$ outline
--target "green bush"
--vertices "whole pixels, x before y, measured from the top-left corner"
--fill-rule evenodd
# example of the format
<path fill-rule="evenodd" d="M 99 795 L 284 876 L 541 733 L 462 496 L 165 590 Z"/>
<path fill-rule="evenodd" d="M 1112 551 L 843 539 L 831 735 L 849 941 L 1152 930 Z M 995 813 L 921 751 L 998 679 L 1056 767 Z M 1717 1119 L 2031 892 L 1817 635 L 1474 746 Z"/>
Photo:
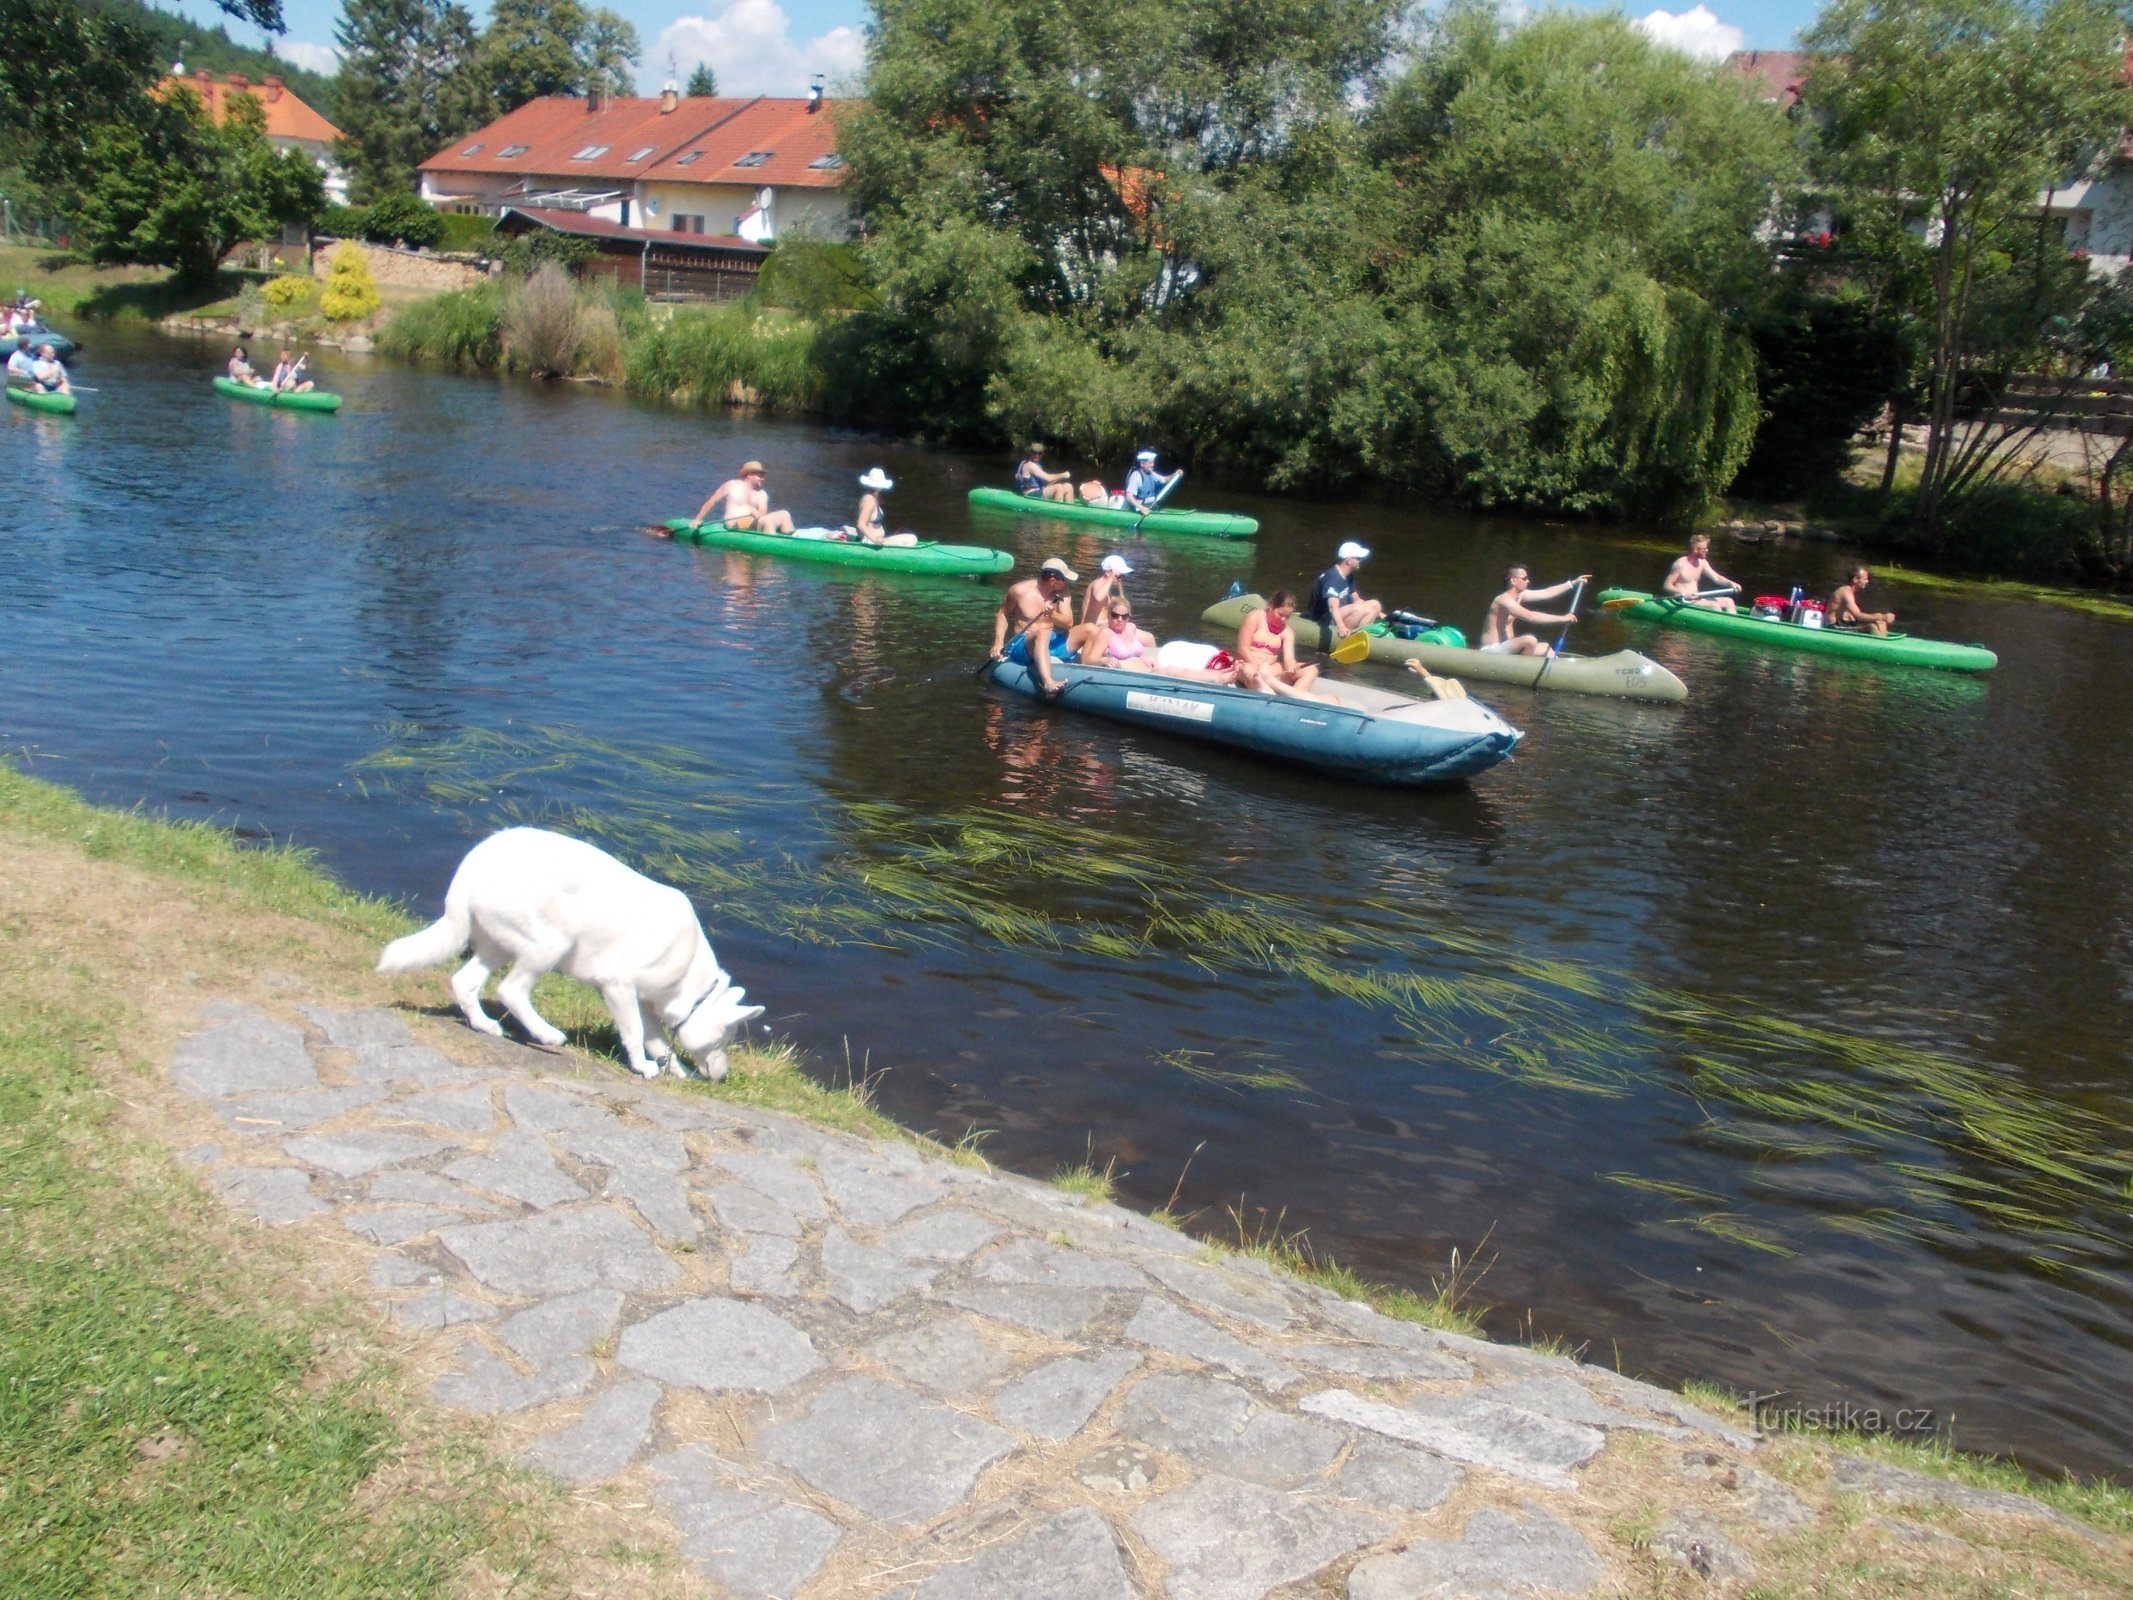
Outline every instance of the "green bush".
<path fill-rule="evenodd" d="M 288 273 L 271 278 L 263 287 L 262 292 L 267 307 L 286 315 L 299 313 L 300 309 L 307 309 L 316 301 L 318 281 L 310 276 Z"/>
<path fill-rule="evenodd" d="M 503 285 L 492 282 L 435 296 L 410 305 L 398 313 L 378 337 L 381 350 L 399 357 L 436 360 L 454 365 L 490 369 L 501 361 Z"/>
<path fill-rule="evenodd" d="M 649 324 L 630 344 L 626 359 L 627 383 L 634 391 L 666 397 L 681 397 L 703 404 L 723 404 L 735 383 L 754 390 L 761 404 L 784 411 L 811 410 L 823 392 L 822 371 L 815 354 L 819 330 L 813 322 L 762 315 L 756 305 L 746 300 L 718 306 L 677 310 L 665 323 Z"/>
<path fill-rule="evenodd" d="M 454 253 L 488 253 L 496 248 L 495 224 L 497 219 L 489 215 L 474 213 L 440 213 L 443 234 L 438 249 Z"/>
<path fill-rule="evenodd" d="M 575 278 L 598 252 L 598 246 L 590 239 L 542 229 L 517 237 L 500 253 L 507 268 L 518 276 L 531 276 L 543 263 L 554 263 Z"/>
<path fill-rule="evenodd" d="M 368 208 L 329 203 L 323 209 L 315 225 L 316 231 L 322 235 L 338 239 L 365 238 L 368 221 Z"/>
<path fill-rule="evenodd" d="M 828 312 L 856 309 L 874 299 L 857 245 L 836 243 L 801 236 L 780 240 L 761 267 L 757 293 L 765 304 L 795 311 L 803 316 L 818 317 Z"/>
<path fill-rule="evenodd" d="M 320 305 L 323 314 L 331 321 L 353 321 L 369 316 L 380 308 L 381 297 L 360 248 L 351 242 L 344 241 L 336 247 L 330 260 L 328 276 L 321 294 Z"/>
<path fill-rule="evenodd" d="M 361 236 L 372 243 L 401 244 L 414 248 L 434 248 L 444 236 L 446 226 L 442 216 L 430 205 L 411 193 L 400 191 L 383 194 L 370 205 Z"/>

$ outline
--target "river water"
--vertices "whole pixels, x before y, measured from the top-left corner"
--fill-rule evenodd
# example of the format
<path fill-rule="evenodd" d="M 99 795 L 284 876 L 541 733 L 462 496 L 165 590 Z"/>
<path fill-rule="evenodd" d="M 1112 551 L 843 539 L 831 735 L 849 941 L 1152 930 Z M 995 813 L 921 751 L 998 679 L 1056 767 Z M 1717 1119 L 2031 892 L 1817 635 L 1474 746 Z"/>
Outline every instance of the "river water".
<path fill-rule="evenodd" d="M 211 348 L 97 329 L 77 375 L 102 387 L 72 420 L 5 415 L 13 516 L 0 547 L 0 749 L 103 802 L 209 819 L 311 847 L 343 880 L 433 915 L 457 857 L 487 830 L 521 820 L 578 830 L 692 890 L 723 961 L 826 1078 L 864 1077 L 889 1113 L 1036 1175 L 1091 1159 L 1139 1206 L 1172 1205 L 1213 1235 L 1292 1233 L 1375 1279 L 1426 1286 L 1457 1250 L 1496 1333 L 1555 1335 L 1642 1376 L 1717 1379 L 1799 1413 L 1949 1429 L 1959 1445 L 2133 1479 L 2133 1070 L 2133 753 L 2128 624 L 1980 591 L 1878 580 L 1873 595 L 1918 632 L 1989 644 L 2003 665 L 1984 679 L 1791 656 L 1593 618 L 1576 631 L 1581 649 L 1643 648 L 1691 685 L 1683 708 L 1482 690 L 1529 737 L 1513 760 L 1460 791 L 1379 793 L 1000 698 L 972 681 L 1000 584 L 843 574 L 682 548 L 643 535 L 752 455 L 803 522 L 848 519 L 868 465 L 893 474 L 892 521 L 1092 569 L 1111 540 L 1017 520 L 973 522 L 963 496 L 1007 466 L 814 427 L 329 357 L 320 374 L 349 401 L 337 418 L 267 412 L 213 396 Z M 1231 583 L 1301 587 L 1344 537 L 1375 546 L 1363 587 L 1474 628 L 1506 560 L 1650 588 L 1670 553 L 1658 535 L 1355 505 L 1310 517 L 1296 500 L 1189 489 L 1179 498 L 1257 514 L 1257 543 L 1128 540 L 1139 621 L 1176 637 Z M 1755 590 L 1837 582 L 1840 550 L 1719 544 L 1717 563 Z"/>

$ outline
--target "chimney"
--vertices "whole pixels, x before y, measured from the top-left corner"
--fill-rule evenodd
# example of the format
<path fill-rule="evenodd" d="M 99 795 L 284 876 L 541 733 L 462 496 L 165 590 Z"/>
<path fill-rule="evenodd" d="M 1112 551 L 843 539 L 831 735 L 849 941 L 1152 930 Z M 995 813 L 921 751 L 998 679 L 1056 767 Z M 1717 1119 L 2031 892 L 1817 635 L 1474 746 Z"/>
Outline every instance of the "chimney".
<path fill-rule="evenodd" d="M 269 103 L 278 102 L 284 90 L 283 80 L 277 75 L 267 75 L 263 80 L 263 86 L 266 91 L 266 98 Z"/>
<path fill-rule="evenodd" d="M 663 86 L 660 98 L 660 111 L 661 115 L 670 114 L 677 109 L 680 96 L 676 85 L 670 78 Z"/>
<path fill-rule="evenodd" d="M 590 89 L 586 96 L 586 103 L 588 114 L 597 114 L 602 108 L 604 97 L 598 89 Z"/>
<path fill-rule="evenodd" d="M 813 76 L 808 92 L 806 109 L 809 115 L 819 111 L 824 93 L 823 74 L 818 73 Z"/>
<path fill-rule="evenodd" d="M 227 80 L 231 87 L 240 90 L 246 89 L 249 85 L 249 80 L 245 74 L 238 72 L 230 72 L 227 76 Z"/>

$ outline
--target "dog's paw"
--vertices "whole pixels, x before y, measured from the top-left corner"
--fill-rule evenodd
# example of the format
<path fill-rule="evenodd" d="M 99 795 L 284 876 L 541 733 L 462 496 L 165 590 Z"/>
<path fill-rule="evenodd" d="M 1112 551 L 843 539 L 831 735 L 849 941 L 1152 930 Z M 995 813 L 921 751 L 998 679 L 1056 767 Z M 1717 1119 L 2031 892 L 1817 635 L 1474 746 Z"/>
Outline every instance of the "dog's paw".
<path fill-rule="evenodd" d="M 566 1041 L 566 1034 L 550 1025 L 537 1029 L 528 1028 L 529 1037 L 537 1044 L 551 1048 L 563 1045 Z"/>
<path fill-rule="evenodd" d="M 492 1017 L 482 1013 L 468 1016 L 469 1024 L 477 1031 L 495 1037 L 502 1037 L 504 1033 L 502 1025 Z"/>

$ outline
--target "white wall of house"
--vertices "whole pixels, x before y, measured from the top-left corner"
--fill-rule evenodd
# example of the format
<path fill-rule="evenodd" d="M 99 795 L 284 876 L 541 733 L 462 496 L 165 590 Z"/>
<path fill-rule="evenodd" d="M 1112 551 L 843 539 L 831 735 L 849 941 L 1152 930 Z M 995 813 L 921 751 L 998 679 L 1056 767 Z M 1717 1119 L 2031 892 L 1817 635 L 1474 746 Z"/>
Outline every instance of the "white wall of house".
<path fill-rule="evenodd" d="M 2037 203 L 2061 221 L 2068 248 L 2088 250 L 2091 271 L 2101 276 L 2114 276 L 2133 262 L 2133 164 L 2114 160 L 2099 176 L 2070 183 L 2061 189 L 2040 193 Z"/>

